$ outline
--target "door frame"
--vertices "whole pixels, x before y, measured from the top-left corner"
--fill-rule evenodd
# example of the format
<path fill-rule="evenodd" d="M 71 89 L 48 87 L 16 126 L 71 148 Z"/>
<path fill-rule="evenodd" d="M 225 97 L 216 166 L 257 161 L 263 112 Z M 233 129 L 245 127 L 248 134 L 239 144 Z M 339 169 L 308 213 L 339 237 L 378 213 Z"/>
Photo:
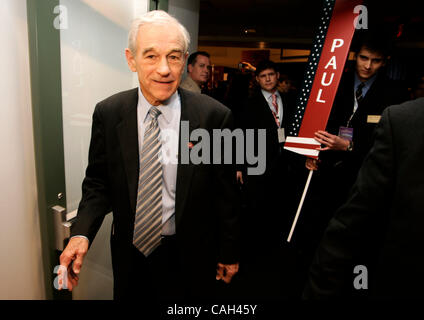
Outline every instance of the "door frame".
<path fill-rule="evenodd" d="M 168 12 L 168 0 L 150 0 L 149 7 L 148 11 L 158 10 L 162 10 Z"/>
<path fill-rule="evenodd" d="M 62 107 L 61 68 L 60 41 L 60 30 L 55 28 L 54 24 L 57 16 L 54 11 L 59 4 L 59 0 L 27 0 L 27 14 L 29 45 L 31 91 L 34 134 L 35 159 L 41 239 L 41 251 L 43 262 L 45 293 L 47 299 L 72 299 L 71 293 L 66 290 L 59 291 L 55 289 L 53 284 L 56 277 L 54 270 L 55 266 L 59 264 L 59 251 L 55 249 L 55 235 L 54 231 L 52 207 L 56 205 L 66 207 L 64 154 L 63 135 Z"/>

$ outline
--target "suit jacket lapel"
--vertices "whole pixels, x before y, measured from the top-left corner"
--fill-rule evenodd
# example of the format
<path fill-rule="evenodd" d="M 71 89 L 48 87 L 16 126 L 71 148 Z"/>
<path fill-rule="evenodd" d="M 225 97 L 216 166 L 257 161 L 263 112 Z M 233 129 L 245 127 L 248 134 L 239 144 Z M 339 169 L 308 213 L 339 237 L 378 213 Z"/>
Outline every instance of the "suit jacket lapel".
<path fill-rule="evenodd" d="M 281 127 L 287 130 L 288 120 L 290 116 L 290 112 L 289 109 L 288 100 L 286 96 L 286 94 L 284 94 L 281 92 L 279 92 L 281 98 L 282 104 L 283 115 L 282 116 Z"/>
<path fill-rule="evenodd" d="M 349 73 L 344 75 L 343 84 L 341 82 L 340 87 L 342 98 L 338 106 L 340 114 L 340 118 L 341 124 L 339 123 L 338 125 L 346 126 L 348 121 L 352 115 L 354 110 L 355 97 L 354 90 L 354 73 Z M 352 119 L 353 120 L 356 115 L 356 111 Z M 336 129 L 339 130 L 339 128 Z"/>
<path fill-rule="evenodd" d="M 195 103 L 199 103 L 195 100 L 193 95 L 185 90 L 180 88 L 179 91 L 181 102 L 180 136 L 179 139 L 179 148 L 177 172 L 176 191 L 175 207 L 176 223 L 176 229 L 178 227 L 182 217 L 189 192 L 190 188 L 194 165 L 190 164 L 182 164 L 181 161 L 182 148 L 186 148 L 189 146 L 181 144 L 181 121 L 189 121 L 189 135 L 195 129 L 199 127 L 198 110 L 195 109 Z"/>
<path fill-rule="evenodd" d="M 138 184 L 139 168 L 139 153 L 138 136 L 137 115 L 138 93 L 138 89 L 134 89 L 129 92 L 127 101 L 123 101 L 122 121 L 117 125 L 117 132 L 121 149 L 126 176 L 127 178 L 129 195 L 131 208 L 135 211 L 136 203 L 136 197 Z"/>

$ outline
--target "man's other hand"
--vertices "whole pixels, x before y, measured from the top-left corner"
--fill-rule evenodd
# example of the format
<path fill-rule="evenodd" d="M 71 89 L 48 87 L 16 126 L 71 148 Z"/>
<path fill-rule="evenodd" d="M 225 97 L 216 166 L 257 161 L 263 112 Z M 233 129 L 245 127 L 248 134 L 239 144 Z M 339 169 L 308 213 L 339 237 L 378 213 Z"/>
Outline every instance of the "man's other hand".
<path fill-rule="evenodd" d="M 241 184 L 244 184 L 243 180 L 243 176 L 242 171 L 237 171 L 237 182 Z"/>
<path fill-rule="evenodd" d="M 320 161 L 312 158 L 307 158 L 306 161 L 305 165 L 308 170 L 314 170 L 314 171 L 318 170 L 318 165 Z"/>
<path fill-rule="evenodd" d="M 233 264 L 226 264 L 218 263 L 217 265 L 217 269 L 216 280 L 222 280 L 227 283 L 230 283 L 233 276 L 238 272 L 239 268 L 239 263 Z"/>

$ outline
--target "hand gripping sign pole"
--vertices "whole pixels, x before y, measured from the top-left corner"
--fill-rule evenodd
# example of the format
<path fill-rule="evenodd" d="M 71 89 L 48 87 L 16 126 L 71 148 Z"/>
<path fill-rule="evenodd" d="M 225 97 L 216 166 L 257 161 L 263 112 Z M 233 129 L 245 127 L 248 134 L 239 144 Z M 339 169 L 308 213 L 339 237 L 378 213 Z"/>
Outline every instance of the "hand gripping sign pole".
<path fill-rule="evenodd" d="M 313 138 L 316 131 L 325 129 L 328 119 L 349 51 L 350 44 L 355 30 L 355 25 L 358 21 L 356 7 L 363 1 L 357 0 L 325 0 L 321 17 L 321 24 L 312 49 L 305 75 L 305 81 L 298 100 L 297 112 L 285 143 L 285 149 L 316 159 L 318 158 L 320 143 Z M 314 171 L 310 170 L 303 194 L 291 229 L 287 241 L 290 242 Z"/>

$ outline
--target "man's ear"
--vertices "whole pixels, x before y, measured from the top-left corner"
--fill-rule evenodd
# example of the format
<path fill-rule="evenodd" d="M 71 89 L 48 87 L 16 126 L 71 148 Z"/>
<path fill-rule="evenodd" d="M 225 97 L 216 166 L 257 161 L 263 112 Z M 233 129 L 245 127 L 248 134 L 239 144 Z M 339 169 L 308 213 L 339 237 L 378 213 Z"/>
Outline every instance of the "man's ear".
<path fill-rule="evenodd" d="M 190 63 L 187 67 L 187 69 L 188 73 L 192 73 L 193 69 L 193 65 L 191 64 Z"/>
<path fill-rule="evenodd" d="M 135 58 L 132 53 L 130 49 L 128 48 L 126 49 L 125 50 L 125 54 L 127 61 L 129 67 L 131 71 L 136 72 L 136 65 Z"/>

